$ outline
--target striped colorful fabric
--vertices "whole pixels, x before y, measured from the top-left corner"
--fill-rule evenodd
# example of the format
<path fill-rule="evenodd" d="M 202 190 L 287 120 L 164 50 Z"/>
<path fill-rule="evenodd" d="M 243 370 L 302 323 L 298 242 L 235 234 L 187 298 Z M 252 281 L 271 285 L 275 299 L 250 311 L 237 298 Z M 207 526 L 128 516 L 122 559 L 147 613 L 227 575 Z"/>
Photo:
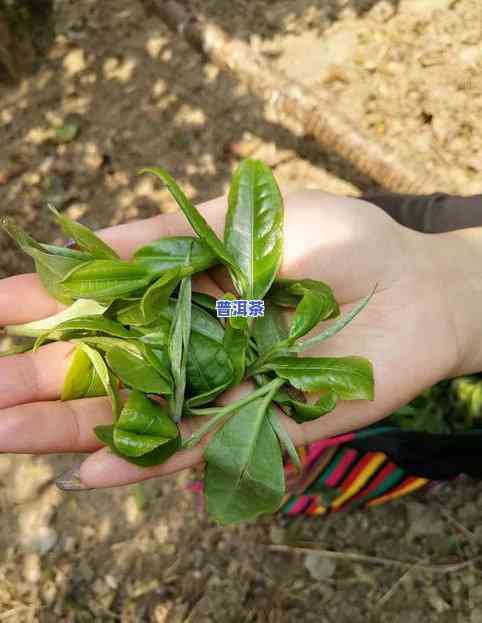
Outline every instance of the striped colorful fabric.
<path fill-rule="evenodd" d="M 372 427 L 322 440 L 298 449 L 302 468 L 298 471 L 286 456 L 285 461 L 285 472 L 287 492 L 280 511 L 290 516 L 302 515 L 315 516 L 323 516 L 331 513 L 363 507 L 377 506 L 416 491 L 434 481 L 411 474 L 395 463 L 384 453 L 376 450 L 377 442 L 373 451 L 361 450 L 356 447 L 359 441 L 391 434 L 400 435 L 399 429 L 388 426 Z M 203 488 L 201 480 L 190 484 L 191 490 L 197 493 L 200 501 Z"/>
<path fill-rule="evenodd" d="M 301 449 L 300 456 L 302 463 L 302 470 L 298 473 L 290 462 L 286 466 L 288 493 L 280 511 L 290 516 L 303 514 L 313 516 L 325 515 L 331 512 L 337 512 L 362 506 L 368 507 L 375 506 L 410 493 L 428 484 L 429 479 L 413 477 L 391 461 L 383 452 L 361 452 L 344 444 L 329 446 L 325 440 Z"/>

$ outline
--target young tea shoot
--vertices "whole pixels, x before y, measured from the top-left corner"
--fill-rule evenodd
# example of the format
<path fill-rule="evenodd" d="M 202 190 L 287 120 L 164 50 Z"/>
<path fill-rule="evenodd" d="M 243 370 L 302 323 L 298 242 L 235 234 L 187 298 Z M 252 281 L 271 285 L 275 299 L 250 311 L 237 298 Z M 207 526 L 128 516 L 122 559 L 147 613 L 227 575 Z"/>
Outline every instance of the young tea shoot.
<path fill-rule="evenodd" d="M 51 212 L 64 233 L 76 243 L 74 249 L 38 243 L 11 220 L 2 221 L 3 228 L 32 259 L 47 292 L 68 307 L 58 314 L 44 320 L 5 328 L 8 334 L 32 339 L 31 349 L 60 339 L 75 344 L 61 396 L 62 401 L 103 396 L 112 403 L 112 423 L 94 428 L 98 439 L 125 460 L 144 467 L 160 464 L 180 450 L 206 441 L 203 455 L 206 462 L 204 489 L 208 514 L 221 525 L 251 520 L 263 513 L 273 513 L 280 507 L 286 493 L 283 466 L 284 454 L 299 466 L 298 452 L 284 427 L 283 416 L 302 422 L 313 420 L 334 410 L 340 400 L 374 400 L 374 380 L 371 362 L 361 357 L 302 357 L 301 352 L 341 331 L 369 303 L 373 290 L 342 319 L 333 290 L 325 283 L 309 279 L 289 280 L 280 278 L 284 235 L 284 201 L 271 170 L 261 160 L 243 160 L 234 174 L 228 196 L 224 235 L 220 238 L 166 170 L 155 168 L 143 169 L 164 183 L 197 235 L 166 237 L 137 249 L 130 261 L 123 260 L 91 230 L 51 208 Z M 192 290 L 191 277 L 221 263 L 230 273 L 235 291 L 224 294 L 221 301 Z M 240 399 L 222 407 L 215 403 L 219 395 L 242 381 L 247 389 Z M 183 418 L 205 418 L 193 436 L 182 439 L 180 431 Z M 319 323 L 334 320 L 323 332 L 302 341 Z M 291 324 L 285 323 L 285 310 L 293 309 Z M 458 392 L 478 397 L 473 389 L 463 387 Z M 322 393 L 316 402 L 307 399 L 312 392 Z M 231 313 L 233 309 L 248 311 L 240 316 Z M 226 310 L 223 318 L 217 316 L 218 309 Z"/>

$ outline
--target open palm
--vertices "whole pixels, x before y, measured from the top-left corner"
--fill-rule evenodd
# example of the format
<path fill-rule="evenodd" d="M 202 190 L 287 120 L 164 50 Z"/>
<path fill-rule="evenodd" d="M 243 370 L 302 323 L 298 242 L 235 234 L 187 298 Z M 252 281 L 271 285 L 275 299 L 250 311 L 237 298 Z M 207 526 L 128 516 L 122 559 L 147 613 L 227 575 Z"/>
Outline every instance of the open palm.
<path fill-rule="evenodd" d="M 325 281 L 332 287 L 343 315 L 378 284 L 376 293 L 361 314 L 340 333 L 304 354 L 318 356 L 365 356 L 374 364 L 376 398 L 373 402 L 359 401 L 340 403 L 333 412 L 317 420 L 300 425 L 285 417 L 283 422 L 296 444 L 302 444 L 362 427 L 387 415 L 432 384 L 454 373 L 458 354 L 452 315 L 436 265 L 429 257 L 433 246 L 432 238 L 404 229 L 374 205 L 354 199 L 337 197 L 314 191 L 303 191 L 286 196 L 285 247 L 281 276 L 293 278 L 311 278 Z M 63 342 L 42 347 L 38 352 L 0 359 L 0 451 L 30 453 L 93 452 L 82 465 L 80 476 L 85 487 L 104 487 L 130 483 L 182 469 L 201 461 L 202 445 L 176 454 L 163 465 L 144 469 L 128 463 L 101 447 L 93 431 L 95 425 L 111 423 L 111 410 L 107 398 L 93 398 L 61 403 L 59 397 L 71 347 Z M 0 325 L 22 323 L 46 317 L 58 311 L 58 304 L 46 294 L 35 275 L 23 275 L 0 281 Z M 102 235 L 123 257 L 128 258 L 136 248 L 159 237 L 192 233 L 181 214 L 169 214 L 105 230 Z M 224 270 L 216 269 L 209 274 L 196 277 L 195 288 L 218 296 L 229 286 Z M 216 231 L 223 231 L 225 199 L 221 198 L 204 205 L 201 210 Z M 218 401 L 224 405 L 248 390 L 241 386 L 228 392 Z M 183 426 L 183 435 L 189 435 L 199 422 L 191 420 Z"/>

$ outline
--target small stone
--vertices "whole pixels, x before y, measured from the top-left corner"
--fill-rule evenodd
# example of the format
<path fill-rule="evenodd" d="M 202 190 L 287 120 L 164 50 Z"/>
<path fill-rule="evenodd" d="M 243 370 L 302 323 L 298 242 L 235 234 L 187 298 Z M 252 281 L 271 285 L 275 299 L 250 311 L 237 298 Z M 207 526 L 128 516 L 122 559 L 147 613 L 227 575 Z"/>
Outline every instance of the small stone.
<path fill-rule="evenodd" d="M 102 165 L 104 160 L 103 156 L 100 152 L 99 148 L 96 144 L 92 142 L 88 142 L 85 146 L 84 164 L 85 164 L 87 168 L 93 171 L 100 169 Z"/>
<path fill-rule="evenodd" d="M 30 553 L 25 557 L 23 569 L 23 575 L 26 581 L 32 584 L 36 584 L 40 579 L 41 575 L 40 558 L 38 554 L 34 553 Z"/>
<path fill-rule="evenodd" d="M 65 55 L 63 62 L 63 66 L 69 76 L 74 76 L 84 70 L 85 70 L 86 66 L 84 51 L 82 48 L 78 48 L 71 51 Z"/>
<path fill-rule="evenodd" d="M 128 523 L 132 525 L 137 524 L 141 519 L 143 515 L 142 511 L 136 503 L 135 497 L 131 495 L 126 499 L 125 506 L 125 515 Z"/>
<path fill-rule="evenodd" d="M 314 552 L 310 552 L 305 557 L 304 565 L 313 579 L 320 580 L 332 577 L 336 570 L 336 563 L 331 559 L 323 556 Z"/>
<path fill-rule="evenodd" d="M 171 604 L 159 604 L 155 607 L 153 615 L 153 619 L 155 623 L 166 623 L 168 619 L 168 615 L 170 614 Z"/>
<path fill-rule="evenodd" d="M 53 132 L 51 128 L 46 128 L 38 126 L 30 129 L 24 139 L 27 143 L 31 143 L 35 145 L 39 145 L 51 139 L 53 135 Z"/>
<path fill-rule="evenodd" d="M 74 220 L 79 220 L 88 210 L 88 205 L 80 202 L 72 203 L 65 212 L 68 217 Z"/>
<path fill-rule="evenodd" d="M 111 589 L 116 590 L 118 586 L 118 582 L 116 578 L 113 576 L 109 574 L 105 576 L 105 581 L 106 583 Z"/>

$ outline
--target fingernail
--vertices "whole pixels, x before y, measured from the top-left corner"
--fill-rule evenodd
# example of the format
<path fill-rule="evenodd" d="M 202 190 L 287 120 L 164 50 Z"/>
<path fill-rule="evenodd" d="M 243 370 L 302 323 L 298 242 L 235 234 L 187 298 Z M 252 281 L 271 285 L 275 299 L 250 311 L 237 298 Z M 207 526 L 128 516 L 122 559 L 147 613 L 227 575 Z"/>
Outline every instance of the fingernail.
<path fill-rule="evenodd" d="M 66 471 L 61 474 L 56 478 L 55 483 L 58 488 L 64 491 L 83 491 L 93 489 L 84 485 L 81 480 L 80 475 L 80 465 L 73 467 Z"/>

